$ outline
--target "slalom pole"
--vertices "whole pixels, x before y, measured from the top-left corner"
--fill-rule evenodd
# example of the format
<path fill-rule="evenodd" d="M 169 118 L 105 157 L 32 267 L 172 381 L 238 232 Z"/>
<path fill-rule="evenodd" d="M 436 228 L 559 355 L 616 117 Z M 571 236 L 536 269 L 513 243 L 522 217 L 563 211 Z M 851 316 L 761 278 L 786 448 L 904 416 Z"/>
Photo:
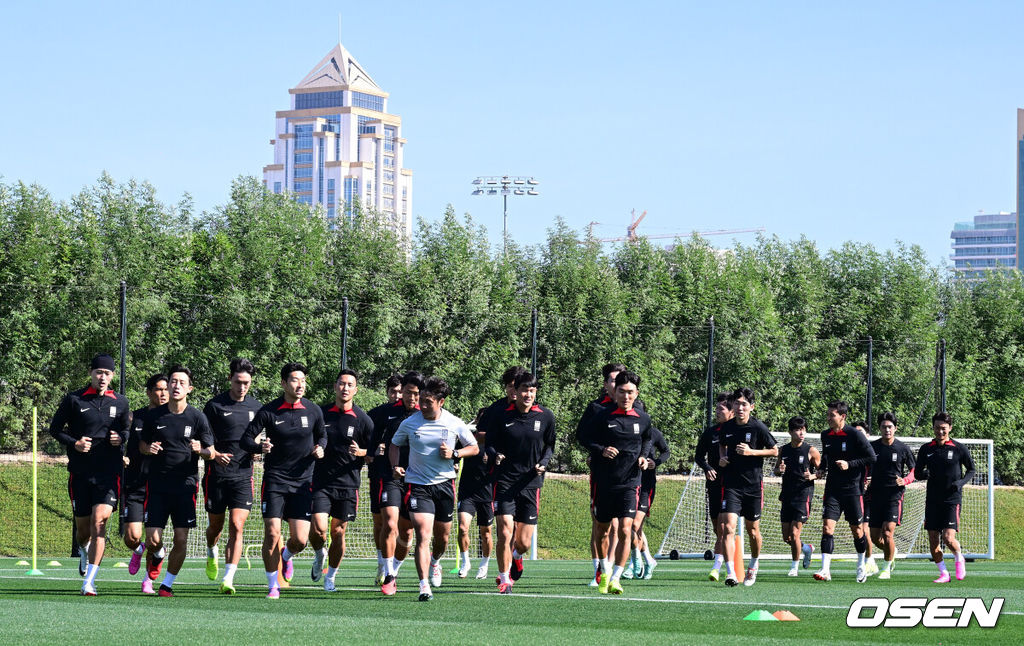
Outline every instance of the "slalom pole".
<path fill-rule="evenodd" d="M 37 417 L 37 408 L 33 407 L 32 457 L 32 554 L 31 569 L 26 572 L 26 576 L 41 576 L 44 574 L 37 568 L 38 510 L 38 483 L 37 468 L 38 464 L 37 433 L 38 424 Z"/>

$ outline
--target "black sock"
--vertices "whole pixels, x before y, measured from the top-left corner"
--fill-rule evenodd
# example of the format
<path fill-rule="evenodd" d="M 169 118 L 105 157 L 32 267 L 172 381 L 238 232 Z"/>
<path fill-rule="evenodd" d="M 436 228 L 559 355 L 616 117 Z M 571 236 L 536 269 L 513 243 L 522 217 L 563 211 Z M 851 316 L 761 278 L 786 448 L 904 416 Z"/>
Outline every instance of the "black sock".
<path fill-rule="evenodd" d="M 821 549 L 822 553 L 827 554 L 832 554 L 834 550 L 834 536 L 830 534 L 823 534 L 821 540 Z"/>
<path fill-rule="evenodd" d="M 859 554 L 865 553 L 868 545 L 868 541 L 866 537 L 862 536 L 858 538 L 854 538 L 854 545 L 857 552 Z"/>

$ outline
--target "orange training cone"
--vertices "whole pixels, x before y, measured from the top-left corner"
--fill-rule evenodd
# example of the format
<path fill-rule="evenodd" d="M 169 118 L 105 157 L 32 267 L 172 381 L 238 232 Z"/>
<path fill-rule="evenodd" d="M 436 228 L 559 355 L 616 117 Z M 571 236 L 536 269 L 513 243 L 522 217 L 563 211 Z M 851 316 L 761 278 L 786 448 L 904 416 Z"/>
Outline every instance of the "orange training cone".
<path fill-rule="evenodd" d="M 745 572 L 743 554 L 743 543 L 742 536 L 738 532 L 735 539 L 733 563 L 736 575 L 742 582 Z"/>
<path fill-rule="evenodd" d="M 779 610 L 773 613 L 772 613 L 775 618 L 781 621 L 801 621 L 796 615 L 791 612 L 787 610 Z"/>

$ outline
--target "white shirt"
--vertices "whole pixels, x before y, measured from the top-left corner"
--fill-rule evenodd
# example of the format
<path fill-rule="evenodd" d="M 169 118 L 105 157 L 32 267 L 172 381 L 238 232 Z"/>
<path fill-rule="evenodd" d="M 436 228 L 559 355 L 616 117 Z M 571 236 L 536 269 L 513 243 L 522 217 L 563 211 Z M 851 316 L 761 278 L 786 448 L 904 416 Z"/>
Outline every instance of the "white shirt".
<path fill-rule="evenodd" d="M 458 417 L 443 409 L 437 420 L 427 420 L 419 410 L 401 422 L 391 442 L 398 446 L 410 446 L 409 465 L 406 470 L 405 481 L 410 484 L 433 485 L 452 480 L 456 477 L 454 460 L 441 458 L 440 447 L 442 443 L 453 449 L 459 441 L 464 447 L 477 444 L 468 426 Z"/>

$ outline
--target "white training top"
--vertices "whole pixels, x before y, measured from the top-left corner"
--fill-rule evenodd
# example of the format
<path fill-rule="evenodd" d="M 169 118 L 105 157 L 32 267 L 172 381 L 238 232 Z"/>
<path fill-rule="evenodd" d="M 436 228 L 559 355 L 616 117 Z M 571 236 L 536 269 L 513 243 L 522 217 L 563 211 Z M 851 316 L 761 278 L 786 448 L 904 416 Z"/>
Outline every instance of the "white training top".
<path fill-rule="evenodd" d="M 456 475 L 454 460 L 441 458 L 440 447 L 442 443 L 454 449 L 459 441 L 464 447 L 477 444 L 468 426 L 458 417 L 443 409 L 437 420 L 426 420 L 420 411 L 415 412 L 403 421 L 393 436 L 392 443 L 398 446 L 409 446 L 409 465 L 406 471 L 405 482 L 410 484 L 429 485 L 438 484 L 455 479 Z"/>

